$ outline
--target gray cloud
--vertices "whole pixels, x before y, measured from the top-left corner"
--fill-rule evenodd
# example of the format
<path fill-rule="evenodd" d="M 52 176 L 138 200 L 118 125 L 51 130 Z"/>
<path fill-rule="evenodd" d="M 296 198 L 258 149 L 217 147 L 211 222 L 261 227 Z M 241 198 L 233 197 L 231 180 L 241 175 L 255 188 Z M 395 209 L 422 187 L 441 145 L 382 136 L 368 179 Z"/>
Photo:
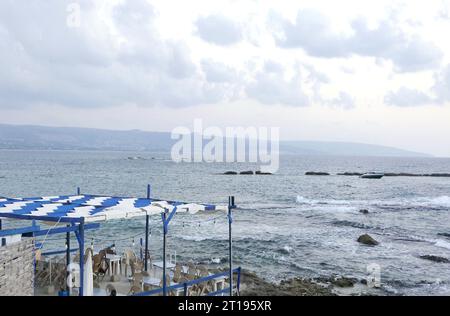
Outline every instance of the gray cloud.
<path fill-rule="evenodd" d="M 419 71 L 436 67 L 441 61 L 442 53 L 436 46 L 422 39 L 417 35 L 410 37 L 403 33 L 398 26 L 388 19 L 382 21 L 376 29 L 369 29 L 366 21 L 360 18 L 352 21 L 351 27 L 354 34 L 347 36 L 333 32 L 330 20 L 319 12 L 312 10 L 300 10 L 294 23 L 275 15 L 271 17 L 273 22 L 276 27 L 275 38 L 278 45 L 285 48 L 303 48 L 309 55 L 323 58 L 348 57 L 354 54 L 356 55 L 380 58 L 391 60 L 394 64 L 396 71 L 403 72 Z"/>
<path fill-rule="evenodd" d="M 432 89 L 435 94 L 436 94 L 437 98 L 437 102 L 441 103 L 450 102 L 450 65 L 447 65 L 447 66 L 435 75 L 435 83 Z"/>
<path fill-rule="evenodd" d="M 338 97 L 330 101 L 329 104 L 333 106 L 342 108 L 347 110 L 355 107 L 355 102 L 353 97 L 347 93 L 342 91 L 341 90 Z"/>
<path fill-rule="evenodd" d="M 411 107 L 424 105 L 432 103 L 433 99 L 431 97 L 424 93 L 415 89 L 411 89 L 403 87 L 396 91 L 388 93 L 385 98 L 385 104 L 403 107 Z"/>
<path fill-rule="evenodd" d="M 238 42 L 242 39 L 242 32 L 240 27 L 237 23 L 230 19 L 222 15 L 210 15 L 208 16 L 199 18 L 196 22 L 197 30 L 199 37 L 208 42 L 218 45 L 223 45 L 225 46 L 234 44 Z"/>
<path fill-rule="evenodd" d="M 403 87 L 396 91 L 389 92 L 385 97 L 385 104 L 404 107 L 420 106 L 434 104 L 443 105 L 450 101 L 450 65 L 448 65 L 434 74 L 434 83 L 430 92 L 433 95 L 429 95 L 423 92 L 405 87 Z"/>
<path fill-rule="evenodd" d="M 114 8 L 112 15 L 115 31 L 125 40 L 117 46 L 117 39 L 111 35 L 111 29 L 106 25 L 99 23 L 91 1 L 77 1 L 81 6 L 81 27 L 69 27 L 66 23 L 69 0 L 54 0 L 44 1 L 30 0 L 25 2 L 11 1 L 0 1 L 0 96 L 0 107 L 25 106 L 36 104 L 55 104 L 80 107 L 96 107 L 135 104 L 141 106 L 161 105 L 178 107 L 217 102 L 222 100 L 227 94 L 223 86 L 212 84 L 205 80 L 202 72 L 191 59 L 188 47 L 180 42 L 161 40 L 154 23 L 157 14 L 152 6 L 145 1 L 126 1 Z"/>
<path fill-rule="evenodd" d="M 284 69 L 281 65 L 271 61 L 265 63 L 264 69 L 273 69 L 273 71 L 261 71 L 257 72 L 254 78 L 254 81 L 249 83 L 246 87 L 246 92 L 249 97 L 255 99 L 264 104 L 272 105 L 273 104 L 284 104 L 294 106 L 306 106 L 310 105 L 310 101 L 307 95 L 303 92 L 300 72 L 297 72 L 294 77 L 289 80 L 284 78 Z"/>

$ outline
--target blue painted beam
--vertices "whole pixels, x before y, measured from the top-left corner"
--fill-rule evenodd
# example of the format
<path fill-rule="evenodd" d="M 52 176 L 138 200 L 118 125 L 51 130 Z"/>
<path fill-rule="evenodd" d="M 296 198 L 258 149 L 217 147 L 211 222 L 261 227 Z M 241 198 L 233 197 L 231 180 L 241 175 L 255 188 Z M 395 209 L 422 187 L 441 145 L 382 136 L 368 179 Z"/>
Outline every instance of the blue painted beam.
<path fill-rule="evenodd" d="M 40 230 L 34 233 L 34 236 L 38 237 L 39 236 L 51 235 L 78 231 L 78 226 L 72 226 L 68 227 L 62 227 Z M 96 223 L 92 223 L 90 224 L 85 224 L 84 229 L 96 229 L 100 227 L 100 224 Z"/>
<path fill-rule="evenodd" d="M 2 237 L 16 235 L 28 234 L 28 233 L 32 234 L 40 230 L 40 227 L 38 226 L 30 226 L 28 227 L 16 228 L 14 229 L 0 230 L 0 237 Z"/>
<path fill-rule="evenodd" d="M 65 250 L 58 250 L 46 252 L 42 253 L 42 255 L 47 256 L 53 255 L 64 254 L 68 251 L 64 249 Z M 70 251 L 71 253 L 76 252 L 80 249 L 77 248 L 75 249 L 70 249 Z"/>
<path fill-rule="evenodd" d="M 83 218 L 73 218 L 65 217 L 61 218 L 53 216 L 42 216 L 26 215 L 22 214 L 4 213 L 0 213 L 0 217 L 4 218 L 8 218 L 24 220 L 31 220 L 46 221 L 51 222 L 72 223 L 79 223 L 85 219 Z"/>

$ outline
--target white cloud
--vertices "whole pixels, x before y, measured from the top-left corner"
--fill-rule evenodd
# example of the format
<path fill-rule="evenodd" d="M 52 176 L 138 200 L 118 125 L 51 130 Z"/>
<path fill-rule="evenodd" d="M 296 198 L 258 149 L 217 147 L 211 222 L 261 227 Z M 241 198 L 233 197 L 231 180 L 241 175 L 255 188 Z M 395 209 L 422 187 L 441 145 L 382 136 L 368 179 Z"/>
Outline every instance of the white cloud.
<path fill-rule="evenodd" d="M 380 58 L 392 61 L 397 71 L 404 72 L 432 69 L 439 65 L 443 53 L 433 44 L 416 35 L 409 36 L 390 18 L 381 20 L 376 28 L 369 28 L 367 21 L 361 17 L 350 21 L 351 31 L 350 35 L 340 33 L 333 30 L 331 19 L 317 10 L 305 9 L 298 12 L 295 23 L 276 15 L 272 16 L 272 22 L 277 25 L 277 29 L 274 33 L 278 46 L 286 48 L 303 48 L 309 55 L 324 58 L 349 57 L 356 55 Z"/>
<path fill-rule="evenodd" d="M 403 87 L 396 91 L 388 93 L 385 99 L 386 104 L 398 106 L 403 107 L 409 107 L 427 105 L 433 102 L 432 98 L 423 92 L 413 89 Z"/>
<path fill-rule="evenodd" d="M 242 38 L 242 32 L 241 28 L 238 23 L 237 23 L 231 19 L 219 14 L 215 14 L 204 17 L 200 17 L 196 22 L 198 34 L 202 39 L 208 42 L 219 45 L 230 45 L 238 43 Z"/>

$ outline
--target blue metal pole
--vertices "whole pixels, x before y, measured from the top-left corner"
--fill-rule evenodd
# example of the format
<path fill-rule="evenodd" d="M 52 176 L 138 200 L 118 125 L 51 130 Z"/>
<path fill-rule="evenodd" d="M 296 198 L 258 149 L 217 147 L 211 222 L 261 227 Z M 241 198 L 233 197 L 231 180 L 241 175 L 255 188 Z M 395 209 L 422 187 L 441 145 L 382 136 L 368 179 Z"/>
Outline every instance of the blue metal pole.
<path fill-rule="evenodd" d="M 67 276 L 69 276 L 69 273 L 68 268 L 70 264 L 71 260 L 70 255 L 71 257 L 70 240 L 70 232 L 67 232 L 66 235 L 66 264 Z M 67 283 L 67 291 L 69 291 L 70 290 L 68 282 Z M 66 226 L 69 227 L 70 227 L 70 225 Z"/>
<path fill-rule="evenodd" d="M 166 237 L 167 231 L 166 218 L 166 214 L 164 211 L 163 216 L 163 296 L 166 296 Z"/>
<path fill-rule="evenodd" d="M 144 255 L 145 261 L 145 271 L 148 271 L 148 260 L 149 236 L 149 215 L 146 215 L 146 227 L 145 232 L 146 230 L 145 237 L 145 251 Z"/>
<path fill-rule="evenodd" d="M 80 281 L 79 296 L 83 296 L 84 278 L 84 221 L 82 221 L 79 225 L 79 238 L 80 236 L 79 244 L 80 258 L 79 262 L 80 268 Z"/>
<path fill-rule="evenodd" d="M 230 268 L 229 274 L 230 294 L 230 296 L 233 296 L 233 274 L 232 253 L 232 208 L 234 205 L 234 197 L 230 196 L 229 199 L 228 208 L 228 212 L 229 232 L 229 270 Z"/>

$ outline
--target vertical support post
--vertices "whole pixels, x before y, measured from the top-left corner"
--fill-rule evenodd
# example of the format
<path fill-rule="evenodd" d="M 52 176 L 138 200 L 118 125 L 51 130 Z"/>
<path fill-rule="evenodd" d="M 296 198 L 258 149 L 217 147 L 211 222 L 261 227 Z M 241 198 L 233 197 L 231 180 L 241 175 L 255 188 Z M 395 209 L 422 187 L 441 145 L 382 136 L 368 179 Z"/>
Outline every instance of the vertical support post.
<path fill-rule="evenodd" d="M 144 255 L 145 261 L 144 260 L 145 271 L 148 271 L 148 264 L 149 240 L 149 215 L 146 215 L 146 221 L 145 238 L 145 251 Z"/>
<path fill-rule="evenodd" d="M 81 195 L 81 191 L 80 187 L 77 187 L 77 195 Z"/>
<path fill-rule="evenodd" d="M 149 183 L 147 186 L 147 199 L 150 199 L 151 197 L 151 186 Z"/>
<path fill-rule="evenodd" d="M 71 257 L 70 259 L 71 254 L 70 241 L 70 232 L 67 232 L 66 235 L 66 262 L 67 278 L 70 274 L 70 272 L 68 271 L 71 261 Z M 69 290 L 70 292 L 69 282 L 66 282 L 67 286 L 66 288 L 68 292 Z M 67 225 L 67 227 L 70 227 L 70 225 Z"/>
<path fill-rule="evenodd" d="M 80 258 L 79 262 L 80 268 L 80 281 L 79 296 L 83 296 L 84 278 L 84 220 L 82 220 L 82 221 L 79 225 L 79 248 L 80 254 L 79 258 Z"/>
<path fill-rule="evenodd" d="M 228 207 L 228 213 L 229 233 L 229 276 L 230 292 L 230 296 L 233 296 L 233 272 L 232 251 L 232 209 L 234 206 L 234 197 L 230 196 L 229 198 Z"/>
<path fill-rule="evenodd" d="M 144 239 L 140 238 L 140 260 L 143 260 L 143 240 Z"/>
<path fill-rule="evenodd" d="M 2 220 L 0 218 L 0 230 L 2 230 Z"/>
<path fill-rule="evenodd" d="M 163 296 L 166 296 L 167 292 L 166 294 L 166 237 L 167 231 L 166 216 L 166 212 L 164 212 L 163 215 Z"/>

